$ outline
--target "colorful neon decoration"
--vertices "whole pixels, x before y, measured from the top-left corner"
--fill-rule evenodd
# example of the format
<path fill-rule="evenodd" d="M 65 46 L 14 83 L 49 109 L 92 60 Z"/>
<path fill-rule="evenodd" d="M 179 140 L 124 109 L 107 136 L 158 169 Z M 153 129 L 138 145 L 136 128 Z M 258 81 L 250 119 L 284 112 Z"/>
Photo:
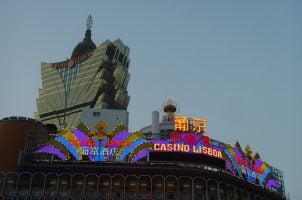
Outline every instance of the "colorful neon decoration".
<path fill-rule="evenodd" d="M 72 131 L 63 130 L 54 138 L 36 150 L 35 153 L 46 153 L 55 155 L 58 159 L 66 161 L 71 160 L 98 162 L 106 162 L 110 161 L 123 162 L 128 162 L 132 163 L 142 161 L 146 162 L 148 156 L 150 151 L 160 151 L 177 153 L 179 152 L 197 154 L 202 154 L 225 160 L 226 165 L 225 169 L 235 176 L 243 178 L 252 183 L 257 184 L 267 189 L 273 188 L 278 189 L 280 187 L 277 181 L 274 177 L 269 165 L 261 160 L 259 154 L 252 155 L 251 147 L 247 147 L 244 152 L 238 142 L 235 146 L 221 143 L 217 146 L 208 139 L 210 138 L 199 133 L 174 131 L 170 133 L 170 138 L 166 140 L 153 139 L 149 139 L 143 134 L 138 132 L 130 133 L 122 127 L 118 127 L 113 131 L 109 133 L 104 132 L 104 126 L 97 131 L 93 133 L 78 129 Z"/>
<path fill-rule="evenodd" d="M 55 155 L 62 160 L 66 160 L 67 159 L 64 154 L 63 152 L 62 152 L 58 149 L 52 146 L 42 146 L 44 147 L 37 149 L 39 150 L 34 151 L 37 153 L 50 153 L 54 155 Z"/>

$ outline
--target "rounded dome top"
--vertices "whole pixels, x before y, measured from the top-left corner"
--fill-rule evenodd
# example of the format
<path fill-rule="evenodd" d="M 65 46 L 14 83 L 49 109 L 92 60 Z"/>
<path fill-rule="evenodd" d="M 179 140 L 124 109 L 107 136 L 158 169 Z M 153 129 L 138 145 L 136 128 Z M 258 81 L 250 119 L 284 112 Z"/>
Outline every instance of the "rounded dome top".
<path fill-rule="evenodd" d="M 85 35 L 85 37 L 82 42 L 78 43 L 76 47 L 74 49 L 71 56 L 71 59 L 78 57 L 87 53 L 96 49 L 96 45 L 94 43 L 91 39 L 91 30 L 87 29 Z"/>
<path fill-rule="evenodd" d="M 164 112 L 169 113 L 175 113 L 176 111 L 176 106 L 172 105 L 166 105 L 164 108 Z"/>
<path fill-rule="evenodd" d="M 176 102 L 175 102 L 170 99 L 168 101 L 164 102 L 162 107 L 164 112 L 168 114 L 174 114 L 178 109 L 177 110 L 177 106 Z"/>

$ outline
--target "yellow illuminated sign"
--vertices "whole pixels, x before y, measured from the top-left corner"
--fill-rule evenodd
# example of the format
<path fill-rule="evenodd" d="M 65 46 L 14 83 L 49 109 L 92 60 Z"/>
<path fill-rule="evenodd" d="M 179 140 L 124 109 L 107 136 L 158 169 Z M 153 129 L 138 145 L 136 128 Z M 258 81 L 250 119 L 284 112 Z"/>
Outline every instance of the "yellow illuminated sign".
<path fill-rule="evenodd" d="M 206 132 L 206 120 L 201 118 L 193 118 L 192 121 L 193 131 L 196 132 Z"/>
<path fill-rule="evenodd" d="M 200 133 L 206 132 L 207 125 L 206 124 L 207 121 L 205 119 L 199 118 L 191 118 L 184 116 L 175 116 L 174 119 L 174 126 L 176 131 L 181 131 L 186 132 L 191 131 L 195 132 Z"/>
<path fill-rule="evenodd" d="M 184 116 L 175 116 L 174 118 L 174 122 L 175 130 L 180 131 L 189 131 L 189 118 Z"/>

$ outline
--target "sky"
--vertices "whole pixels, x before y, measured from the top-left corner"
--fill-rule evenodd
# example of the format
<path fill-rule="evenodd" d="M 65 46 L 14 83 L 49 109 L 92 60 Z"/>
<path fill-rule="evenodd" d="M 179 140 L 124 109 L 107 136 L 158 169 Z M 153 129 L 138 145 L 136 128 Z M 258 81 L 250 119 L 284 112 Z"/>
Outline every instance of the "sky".
<path fill-rule="evenodd" d="M 93 17 L 92 39 L 97 46 L 107 39 L 113 41 L 119 37 L 130 49 L 130 62 L 129 73 L 132 75 L 127 89 L 131 98 L 128 108 L 130 115 L 130 130 L 134 131 L 150 124 L 152 111 L 161 109 L 162 103 L 170 98 L 176 102 L 180 108 L 178 114 L 206 118 L 208 122 L 208 135 L 213 138 L 233 145 L 238 140 L 243 148 L 249 144 L 254 152 L 259 152 L 260 156 L 271 165 L 283 171 L 286 190 L 292 200 L 302 200 L 301 185 L 301 176 L 302 163 L 300 151 L 302 116 L 302 11 L 302 1 L 265 0 L 244 1 L 240 0 L 182 1 L 178 0 L 162 1 L 56 1 L 13 1 L 0 0 L 0 93 L 0 118 L 11 116 L 21 116 L 32 117 L 37 110 L 35 101 L 38 96 L 38 90 L 41 86 L 41 62 L 58 62 L 70 58 L 73 48 L 84 38 L 86 19 L 90 13 Z"/>

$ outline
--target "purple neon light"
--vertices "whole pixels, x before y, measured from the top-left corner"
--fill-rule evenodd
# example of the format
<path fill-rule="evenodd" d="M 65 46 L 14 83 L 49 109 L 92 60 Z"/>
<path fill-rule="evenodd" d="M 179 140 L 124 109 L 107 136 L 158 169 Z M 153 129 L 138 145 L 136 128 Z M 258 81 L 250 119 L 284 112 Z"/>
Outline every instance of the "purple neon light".
<path fill-rule="evenodd" d="M 144 150 L 140 152 L 132 159 L 131 163 L 132 162 L 136 162 L 140 159 L 147 156 L 149 151 L 150 150 Z"/>
<path fill-rule="evenodd" d="M 211 144 L 211 148 L 215 150 L 223 152 L 224 150 L 224 149 L 216 146 L 212 146 Z"/>
<path fill-rule="evenodd" d="M 236 155 L 237 156 L 241 158 L 243 158 L 243 156 L 239 150 L 238 148 L 234 148 L 234 151 Z"/>
<path fill-rule="evenodd" d="M 229 170 L 234 176 L 236 173 L 236 172 L 232 166 L 229 161 L 226 160 L 226 168 L 229 169 Z"/>
<path fill-rule="evenodd" d="M 280 188 L 280 186 L 276 180 L 272 179 L 270 179 L 267 183 L 266 185 L 266 189 L 269 189 L 271 187 Z"/>
<path fill-rule="evenodd" d="M 115 136 L 112 140 L 113 141 L 123 141 L 131 134 L 127 131 L 124 131 L 120 133 Z"/>
<path fill-rule="evenodd" d="M 260 167 L 261 167 L 262 163 L 263 163 L 262 160 L 258 159 L 255 161 L 255 166 Z"/>
<path fill-rule="evenodd" d="M 65 156 L 61 151 L 54 147 L 50 146 L 45 146 L 41 148 L 35 151 L 35 152 L 39 153 L 37 152 L 42 153 L 51 153 L 55 155 L 62 160 L 66 160 L 66 157 Z"/>
<path fill-rule="evenodd" d="M 78 139 L 81 145 L 81 141 L 85 141 L 89 139 L 88 138 L 85 133 L 77 129 L 76 128 L 73 132 L 77 139 Z"/>
<path fill-rule="evenodd" d="M 83 147 L 88 147 L 88 156 L 89 160 L 93 160 L 92 151 L 89 145 L 82 145 L 82 142 L 81 141 L 87 141 L 89 139 L 84 132 L 81 131 L 77 129 L 76 128 L 73 132 L 76 137 L 78 140 L 79 141 L 80 141 L 80 146 Z"/>

